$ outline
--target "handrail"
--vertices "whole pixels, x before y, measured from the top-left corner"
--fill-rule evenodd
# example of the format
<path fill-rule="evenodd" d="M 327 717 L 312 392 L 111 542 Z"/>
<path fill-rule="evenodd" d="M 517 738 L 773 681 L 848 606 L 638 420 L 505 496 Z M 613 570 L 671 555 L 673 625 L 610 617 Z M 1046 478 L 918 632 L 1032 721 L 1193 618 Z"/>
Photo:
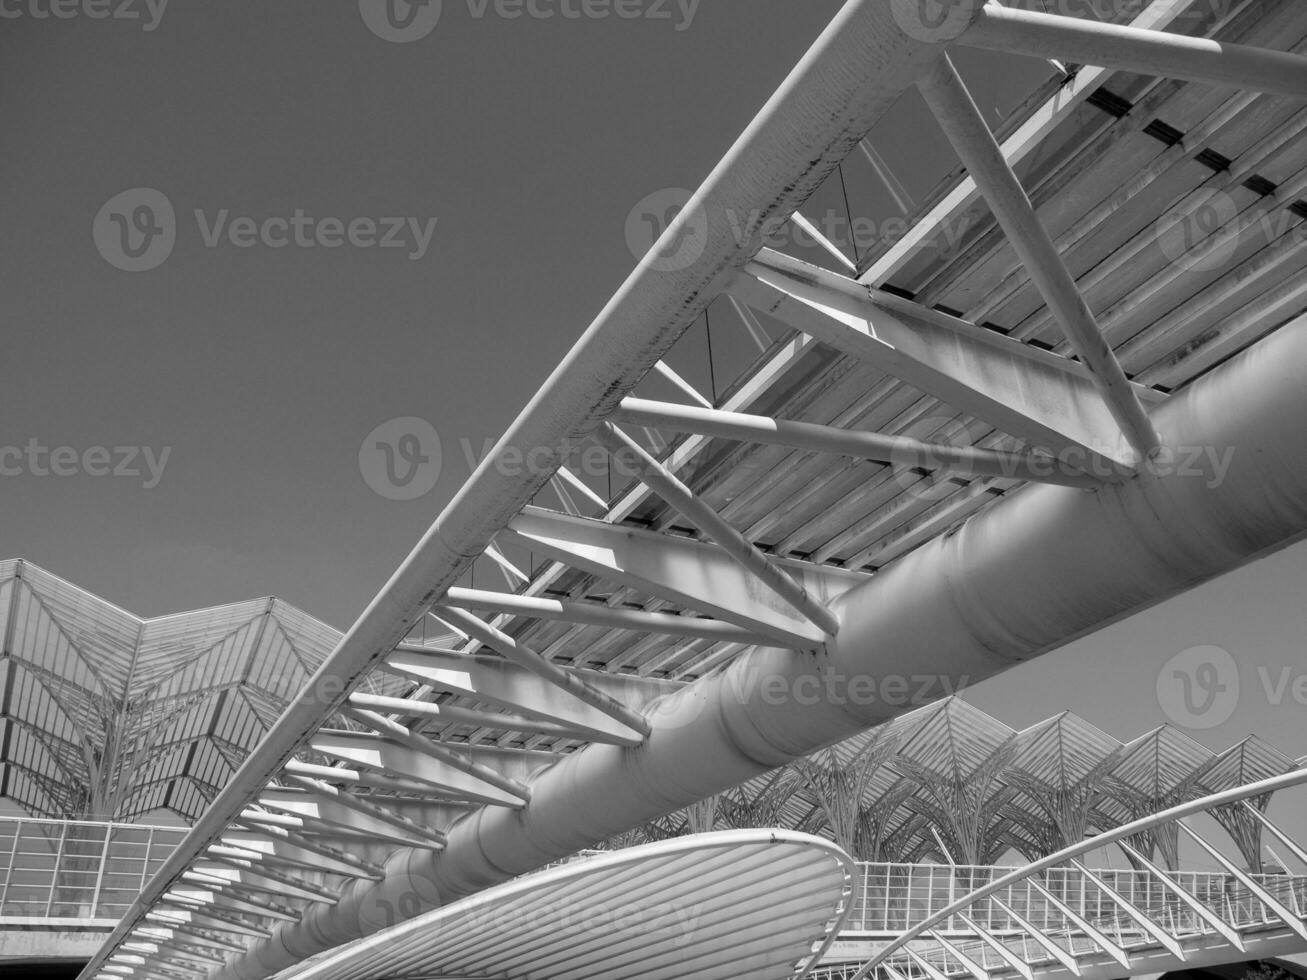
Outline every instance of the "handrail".
<path fill-rule="evenodd" d="M 1307 768 L 1299 770 L 1186 802 L 1086 839 L 1006 874 L 984 886 L 969 892 L 944 908 L 931 914 L 887 944 L 855 974 L 853 980 L 862 980 L 891 955 L 921 937 L 938 924 L 1012 885 L 1052 868 L 1066 863 L 1088 852 L 1172 822 L 1225 805 L 1307 783 Z M 1232 877 L 1241 877 L 1231 865 L 1228 869 Z"/>

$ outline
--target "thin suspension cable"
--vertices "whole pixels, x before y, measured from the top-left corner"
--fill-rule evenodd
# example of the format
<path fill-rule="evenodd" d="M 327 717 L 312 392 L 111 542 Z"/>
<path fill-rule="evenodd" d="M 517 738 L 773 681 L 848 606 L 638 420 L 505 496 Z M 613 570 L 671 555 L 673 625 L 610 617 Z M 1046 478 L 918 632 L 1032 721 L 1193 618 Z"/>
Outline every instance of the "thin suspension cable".
<path fill-rule="evenodd" d="M 861 268 L 861 258 L 854 228 L 854 223 L 843 167 L 843 161 L 837 167 L 837 172 L 840 184 L 848 222 L 850 243 L 856 267 Z"/>
<path fill-rule="evenodd" d="M 707 343 L 708 365 L 710 380 L 710 387 L 713 406 L 716 407 L 718 400 L 718 395 L 715 375 L 714 356 L 711 329 L 710 313 L 708 308 L 705 308 L 704 314 Z"/>

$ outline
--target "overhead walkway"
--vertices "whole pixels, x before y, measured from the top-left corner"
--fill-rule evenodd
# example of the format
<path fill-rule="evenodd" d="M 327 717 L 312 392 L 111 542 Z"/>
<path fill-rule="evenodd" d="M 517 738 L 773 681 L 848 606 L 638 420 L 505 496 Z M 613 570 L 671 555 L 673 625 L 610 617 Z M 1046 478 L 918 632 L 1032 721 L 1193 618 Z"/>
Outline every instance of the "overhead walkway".
<path fill-rule="evenodd" d="M 377 908 L 421 916 L 663 817 L 903 713 L 912 706 L 880 683 L 924 674 L 955 685 L 989 677 L 1301 539 L 1307 531 L 1304 240 L 1307 7 L 1298 0 L 1101 3 L 1110 23 L 989 3 L 850 0 L 401 566 L 215 797 L 82 975 L 109 980 L 131 955 L 141 980 L 262 980 L 387 926 Z M 904 100 L 936 119 L 954 169 L 905 219 L 906 232 L 863 254 L 778 248 L 775 236 L 858 152 Z M 700 392 L 664 362 L 678 341 L 710 312 L 760 338 L 759 356 L 721 391 Z M 1034 58 L 1044 74 L 1025 104 L 993 133 L 948 54 L 955 47 Z M 168 949 L 132 954 L 159 917 L 201 916 L 220 955 Z M 596 443 L 638 475 L 605 496 L 566 466 L 578 444 Z M 504 591 L 472 588 L 476 563 L 502 571 Z M 372 678 L 401 679 L 402 692 L 378 694 Z"/>

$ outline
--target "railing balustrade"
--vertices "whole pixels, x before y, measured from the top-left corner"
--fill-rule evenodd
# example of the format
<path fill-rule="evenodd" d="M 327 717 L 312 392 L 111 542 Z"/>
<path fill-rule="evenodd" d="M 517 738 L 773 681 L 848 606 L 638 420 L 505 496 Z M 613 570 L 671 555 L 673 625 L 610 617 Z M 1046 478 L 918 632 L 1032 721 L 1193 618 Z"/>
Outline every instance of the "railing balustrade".
<path fill-rule="evenodd" d="M 109 927 L 116 923 L 148 880 L 185 835 L 187 828 L 23 817 L 0 817 L 0 925 L 64 924 Z"/>

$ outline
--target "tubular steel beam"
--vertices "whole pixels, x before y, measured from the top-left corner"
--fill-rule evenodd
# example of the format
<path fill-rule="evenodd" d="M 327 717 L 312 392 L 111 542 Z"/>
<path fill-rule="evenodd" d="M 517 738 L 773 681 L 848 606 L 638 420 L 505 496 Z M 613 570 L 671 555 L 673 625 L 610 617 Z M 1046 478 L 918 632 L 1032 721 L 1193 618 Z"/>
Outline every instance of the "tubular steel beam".
<path fill-rule="evenodd" d="M 811 423 L 678 405 L 628 397 L 615 415 L 621 421 L 722 438 L 782 446 L 803 451 L 830 453 L 903 466 L 938 468 L 970 477 L 996 477 L 1087 488 L 1097 487 L 1104 482 L 1086 474 L 1061 472 L 1054 459 L 1027 452 L 1003 452 L 976 447 L 931 443 L 907 437 L 847 429 Z"/>
<path fill-rule="evenodd" d="M 1107 405 L 1132 446 L 1143 458 L 1151 455 L 1161 442 L 1153 425 L 1056 248 L 989 127 L 946 54 L 916 82 L 919 90 L 989 205 L 993 213 L 1076 352 L 1091 371 Z"/>
<path fill-rule="evenodd" d="M 629 729 L 633 737 L 642 738 L 649 734 L 648 723 L 640 712 L 587 683 L 579 673 L 559 666 L 507 634 L 464 610 L 441 606 L 433 609 L 435 614 L 451 625 L 562 691 L 571 698 L 604 714 Z"/>
<path fill-rule="evenodd" d="M 991 896 L 990 901 L 1021 928 L 1029 936 L 1068 970 L 1074 976 L 1079 977 L 1083 972 L 1074 956 L 1065 948 L 1060 945 L 1042 929 L 1036 926 L 1017 911 L 996 896 Z"/>
<path fill-rule="evenodd" d="M 544 720 L 560 728 L 570 738 L 634 745 L 643 740 L 643 734 L 567 693 L 564 689 L 503 657 L 470 655 L 404 644 L 387 660 L 386 669 L 437 689 L 460 694 Z M 606 693 L 612 699 L 639 709 L 677 685 L 642 678 L 610 675 L 596 670 L 582 672 L 587 685 Z"/>
<path fill-rule="evenodd" d="M 419 622 L 430 604 L 451 587 L 564 461 L 569 442 L 590 432 L 651 371 L 762 244 L 771 222 L 787 219 L 825 180 L 943 48 L 905 33 L 885 0 L 849 0 L 809 51 L 646 256 L 311 679 L 133 903 L 118 926 L 78 976 L 90 980 L 117 945 L 205 847 L 213 842 L 347 696 Z M 549 461 L 525 475 L 502 461 L 532 452 L 549 454 Z M 740 235 L 737 215 L 756 213 L 760 219 Z"/>
<path fill-rule="evenodd" d="M 1219 934 L 1233 947 L 1242 952 L 1246 952 L 1246 946 L 1236 929 L 1224 920 L 1211 909 L 1177 882 L 1170 873 L 1161 869 L 1123 839 L 1118 842 L 1118 846 L 1127 853 L 1135 864 L 1144 869 L 1193 913 L 1204 921 Z"/>
<path fill-rule="evenodd" d="M 392 857 L 385 882 L 349 885 L 334 908 L 316 908 L 215 975 L 222 980 L 259 980 L 298 961 L 329 935 L 341 942 L 359 929 L 359 909 L 408 895 L 438 895 L 447 902 L 540 866 L 716 793 L 891 717 L 897 708 L 844 696 L 856 678 L 931 673 L 975 683 L 1297 540 L 1307 533 L 1307 443 L 1299 429 L 1307 404 L 1301 365 L 1307 362 L 1307 332 L 1282 330 L 1184 390 L 1157 409 L 1157 419 L 1178 445 L 1236 447 L 1229 469 L 1219 482 L 1185 474 L 1183 469 L 1146 468 L 1137 479 L 1087 494 L 1061 487 L 1034 487 L 975 516 L 954 534 L 933 540 L 838 598 L 833 605 L 844 625 L 836 639 L 816 653 L 758 649 L 667 697 L 653 712 L 653 732 L 639 749 L 594 744 L 564 758 L 531 781 L 532 801 L 519 812 L 488 808 L 452 827 L 445 853 L 403 852 Z M 1159 823 L 1188 812 L 1179 807 L 1156 818 Z M 1297 771 L 1271 787 L 1307 778 Z"/>
<path fill-rule="evenodd" d="M 1155 943 L 1165 948 L 1177 959 L 1183 962 L 1187 958 L 1179 941 L 1167 933 L 1163 926 L 1155 922 L 1142 910 L 1137 907 L 1096 873 L 1092 871 L 1077 859 L 1071 859 L 1070 864 L 1074 867 L 1099 891 L 1104 894 L 1129 918 L 1134 921 L 1141 931 L 1152 938 Z"/>
<path fill-rule="evenodd" d="M 446 605 L 511 615 L 637 631 L 732 643 L 759 644 L 769 642 L 761 635 L 731 624 L 717 620 L 609 606 L 593 602 L 562 601 L 524 595 L 498 593 L 458 587 L 449 589 L 446 596 Z M 623 403 L 624 407 L 633 400 L 628 398 Z"/>
<path fill-rule="evenodd" d="M 970 323 L 771 250 L 764 250 L 731 288 L 734 295 L 796 328 L 1026 442 L 1056 455 L 1065 471 L 1075 462 L 1117 482 L 1127 477 L 1136 454 L 1125 440 L 1090 371 L 1083 364 L 981 328 Z"/>
<path fill-rule="evenodd" d="M 1227 86 L 1307 100 L 1307 58 L 1295 54 L 1080 18 L 1019 9 L 991 3 L 983 7 L 977 20 L 960 38 L 960 43 L 1010 53 L 1063 59 L 1071 62 L 1195 82 Z"/>
<path fill-rule="evenodd" d="M 587 520 L 529 507 L 509 524 L 508 533 L 524 546 L 571 567 L 584 569 L 606 581 L 622 583 L 689 608 L 704 611 L 771 638 L 771 644 L 797 648 L 815 648 L 824 640 L 822 632 L 787 603 L 776 602 L 755 576 L 718 545 L 683 536 L 660 533 L 596 520 Z M 842 569 L 773 557 L 772 561 L 802 583 L 806 591 L 826 603 L 864 579 L 867 575 Z"/>
<path fill-rule="evenodd" d="M 360 694 L 356 693 L 348 700 L 351 706 L 375 711 L 433 719 L 452 723 L 471 724 L 477 727 L 495 727 L 538 734 L 557 735 L 574 738 L 579 736 L 575 728 L 519 714 L 476 711 L 419 700 Z M 585 737 L 589 739 L 594 737 L 589 734 Z"/>
<path fill-rule="evenodd" d="M 616 457 L 632 457 L 644 483 L 719 546 L 764 586 L 806 618 L 828 638 L 838 633 L 839 623 L 827 606 L 810 595 L 804 586 L 762 552 L 737 529 L 700 500 L 688 486 L 614 425 L 606 422 L 595 431 L 596 438 Z"/>

